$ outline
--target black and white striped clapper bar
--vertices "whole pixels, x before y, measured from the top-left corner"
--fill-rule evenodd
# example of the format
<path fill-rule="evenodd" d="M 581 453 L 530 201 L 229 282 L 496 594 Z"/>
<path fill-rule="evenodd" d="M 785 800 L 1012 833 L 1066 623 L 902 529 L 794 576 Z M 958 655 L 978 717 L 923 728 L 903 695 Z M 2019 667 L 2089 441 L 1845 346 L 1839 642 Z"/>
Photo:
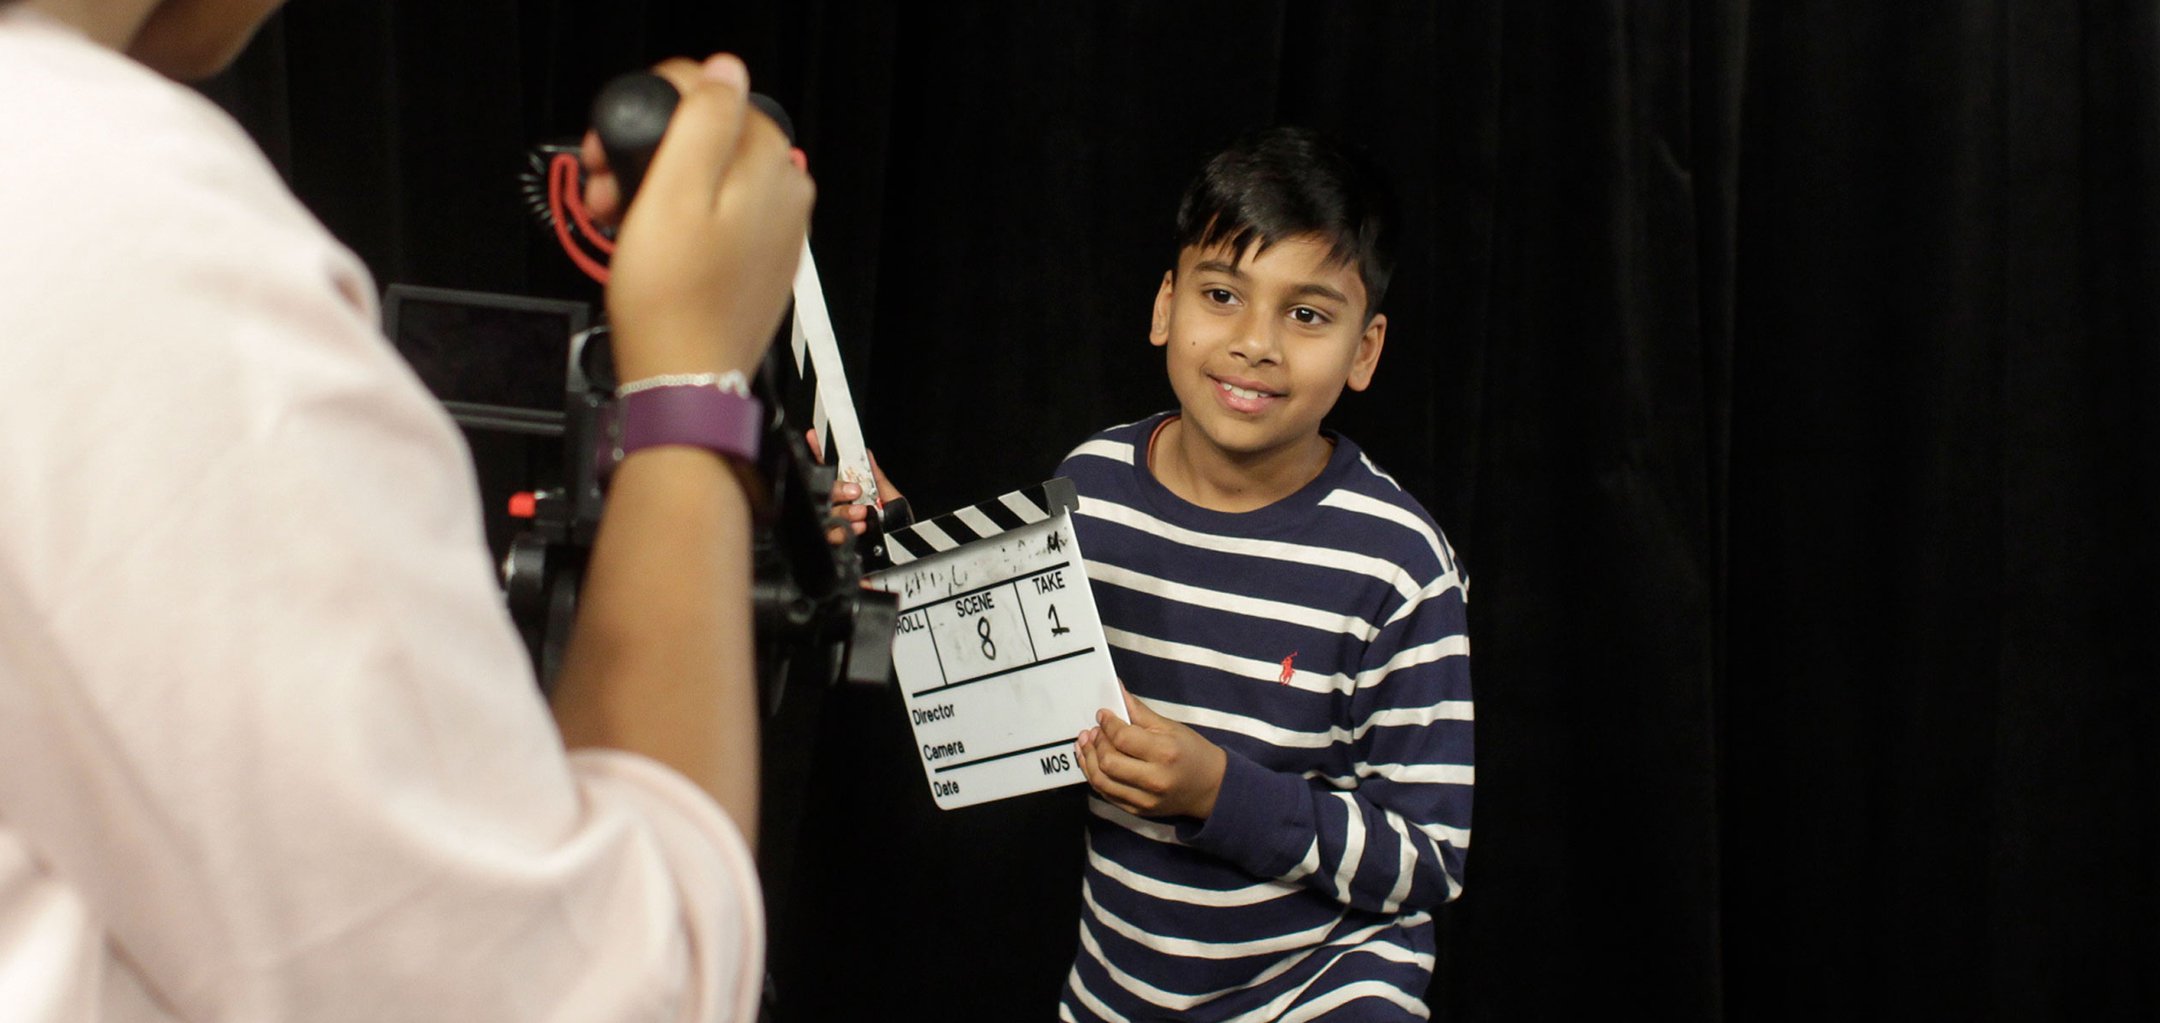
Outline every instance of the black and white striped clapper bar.
<path fill-rule="evenodd" d="M 1059 478 L 1009 493 L 995 499 L 971 505 L 933 519 L 889 531 L 886 551 L 893 566 L 902 565 L 1031 524 L 1047 521 L 1078 506 L 1077 493 L 1070 479 Z"/>

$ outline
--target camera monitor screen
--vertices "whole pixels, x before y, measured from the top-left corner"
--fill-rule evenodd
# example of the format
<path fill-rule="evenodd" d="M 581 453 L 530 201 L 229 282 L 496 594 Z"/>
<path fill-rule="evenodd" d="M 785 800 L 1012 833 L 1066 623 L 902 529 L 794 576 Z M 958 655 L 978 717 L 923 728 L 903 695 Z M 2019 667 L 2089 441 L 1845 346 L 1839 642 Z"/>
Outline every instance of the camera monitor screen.
<path fill-rule="evenodd" d="M 562 412 L 567 360 L 572 336 L 586 328 L 592 311 L 587 303 L 400 285 L 386 288 L 383 303 L 385 332 L 437 398 L 453 408 L 477 406 L 545 413 Z"/>

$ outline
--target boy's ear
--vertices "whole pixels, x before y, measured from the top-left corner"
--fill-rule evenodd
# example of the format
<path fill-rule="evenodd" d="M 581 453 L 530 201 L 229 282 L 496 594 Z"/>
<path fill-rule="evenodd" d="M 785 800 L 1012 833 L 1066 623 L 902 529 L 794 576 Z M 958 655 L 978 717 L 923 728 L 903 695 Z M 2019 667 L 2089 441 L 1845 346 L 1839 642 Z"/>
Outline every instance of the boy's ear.
<path fill-rule="evenodd" d="M 1165 272 L 1154 303 L 1149 336 L 1150 344 L 1159 347 L 1165 346 L 1169 340 L 1168 321 L 1174 296 L 1175 270 Z"/>
<path fill-rule="evenodd" d="M 1346 383 L 1351 390 L 1362 392 L 1369 387 L 1384 345 L 1387 322 L 1384 314 L 1375 314 L 1360 336 Z"/>

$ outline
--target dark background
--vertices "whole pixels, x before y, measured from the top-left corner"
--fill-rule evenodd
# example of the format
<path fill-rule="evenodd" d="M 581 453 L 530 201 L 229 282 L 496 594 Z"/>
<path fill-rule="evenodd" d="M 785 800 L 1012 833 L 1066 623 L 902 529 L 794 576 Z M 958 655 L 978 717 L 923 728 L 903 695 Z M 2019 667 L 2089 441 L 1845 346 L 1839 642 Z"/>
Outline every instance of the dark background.
<path fill-rule="evenodd" d="M 871 444 L 920 507 L 935 511 L 1037 480 L 1088 433 L 1172 403 L 1144 329 L 1178 191 L 1203 155 L 1239 130 L 1274 121 L 1314 122 L 1360 140 L 1397 178 L 1406 203 L 1388 346 L 1376 385 L 1334 415 L 1446 528 L 1472 574 L 1481 753 L 1477 840 L 1465 896 L 1445 913 L 1433 1007 L 1446 1020 L 1545 1020 L 1638 1007 L 1664 1020 L 2160 1018 L 2160 585 L 2160 6 L 2144 2 L 1831 3 L 1629 2 L 916 4 L 307 0 L 274 20 L 235 71 L 207 88 L 241 116 L 306 200 L 383 281 L 571 298 L 595 296 L 521 210 L 515 180 L 528 144 L 575 133 L 601 80 L 664 55 L 734 49 L 795 116 L 821 187 L 814 243 Z M 1075 940 L 1079 814 L 1074 790 L 948 814 L 932 808 L 890 693 L 838 692 L 828 706 L 775 958 L 783 1020 L 1047 1018 Z"/>

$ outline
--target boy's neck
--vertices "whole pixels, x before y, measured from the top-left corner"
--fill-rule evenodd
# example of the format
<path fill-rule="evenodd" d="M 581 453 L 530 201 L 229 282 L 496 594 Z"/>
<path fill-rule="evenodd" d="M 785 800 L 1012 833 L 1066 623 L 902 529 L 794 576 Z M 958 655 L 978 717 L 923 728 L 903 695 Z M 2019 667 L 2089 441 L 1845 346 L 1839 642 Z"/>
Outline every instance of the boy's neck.
<path fill-rule="evenodd" d="M 1148 468 L 1167 489 L 1188 503 L 1217 512 L 1244 513 L 1267 507 L 1297 492 L 1321 474 L 1331 458 L 1334 443 L 1316 432 L 1298 443 L 1250 455 L 1223 451 L 1186 426 L 1183 417 L 1173 415 L 1158 426 L 1149 439 L 1145 456 Z"/>

